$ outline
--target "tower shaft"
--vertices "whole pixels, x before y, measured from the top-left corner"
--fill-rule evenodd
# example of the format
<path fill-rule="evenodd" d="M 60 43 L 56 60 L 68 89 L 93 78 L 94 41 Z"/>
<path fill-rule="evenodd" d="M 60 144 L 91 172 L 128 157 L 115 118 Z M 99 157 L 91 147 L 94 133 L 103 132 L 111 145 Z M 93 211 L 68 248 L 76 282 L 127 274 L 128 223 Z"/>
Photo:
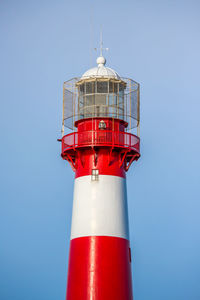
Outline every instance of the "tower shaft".
<path fill-rule="evenodd" d="M 131 267 L 131 255 L 129 242 L 128 221 L 127 201 L 126 192 L 126 179 L 122 177 L 114 175 L 106 175 L 100 174 L 96 180 L 92 180 L 91 175 L 81 176 L 75 179 L 73 209 L 70 248 L 67 291 L 67 300 L 75 300 L 81 299 L 86 300 L 93 299 L 97 300 L 114 299 L 123 299 L 132 300 Z"/>
<path fill-rule="evenodd" d="M 132 136 L 133 143 L 131 151 L 131 144 L 127 150 L 124 145 L 127 134 L 124 130 L 126 123 L 122 121 L 106 118 L 102 119 L 97 118 L 78 121 L 76 136 L 68 135 L 63 138 L 63 151 L 62 156 L 70 162 L 75 171 L 74 197 L 73 204 L 70 249 L 68 273 L 67 294 L 66 299 L 69 300 L 103 300 L 107 299 L 112 300 L 132 300 L 131 261 L 131 253 L 129 241 L 128 213 L 127 202 L 126 179 L 126 171 L 128 162 L 139 157 L 137 150 L 138 137 Z M 108 129 L 111 124 L 115 130 L 111 131 L 100 128 L 104 123 Z M 73 148 L 68 142 L 68 140 L 74 142 Z M 93 131 L 89 130 L 94 127 Z M 131 159 L 128 155 L 132 155 Z"/>

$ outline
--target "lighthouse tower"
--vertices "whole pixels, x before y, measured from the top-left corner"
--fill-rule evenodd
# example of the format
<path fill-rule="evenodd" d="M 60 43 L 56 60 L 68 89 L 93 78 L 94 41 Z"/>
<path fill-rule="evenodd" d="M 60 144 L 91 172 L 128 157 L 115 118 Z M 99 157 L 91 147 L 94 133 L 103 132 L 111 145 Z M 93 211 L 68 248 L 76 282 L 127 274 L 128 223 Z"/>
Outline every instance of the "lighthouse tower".
<path fill-rule="evenodd" d="M 126 182 L 126 174 L 133 161 L 137 160 L 140 156 L 139 150 L 140 142 L 138 135 L 132 133 L 133 130 L 139 132 L 139 84 L 132 80 L 120 76 L 112 69 L 105 66 L 106 61 L 102 54 L 97 60 L 97 66 L 85 72 L 80 78 L 76 77 L 64 83 L 63 96 L 63 119 L 62 158 L 68 161 L 75 173 L 74 193 L 72 219 L 66 300 L 132 300 L 131 253 L 129 238 L 128 216 Z M 64 127 L 71 129 L 71 133 L 64 135 Z"/>

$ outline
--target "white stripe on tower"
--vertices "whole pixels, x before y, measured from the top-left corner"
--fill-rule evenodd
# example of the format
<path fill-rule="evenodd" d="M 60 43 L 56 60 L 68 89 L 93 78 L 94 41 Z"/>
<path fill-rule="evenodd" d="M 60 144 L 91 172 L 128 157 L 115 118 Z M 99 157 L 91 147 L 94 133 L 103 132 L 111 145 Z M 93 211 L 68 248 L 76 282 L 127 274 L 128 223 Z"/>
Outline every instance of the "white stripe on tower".
<path fill-rule="evenodd" d="M 110 236 L 123 238 L 129 240 L 128 217 L 126 183 L 126 179 L 121 177 L 108 175 L 100 175 L 97 181 L 91 181 L 91 175 L 88 176 L 82 176 L 75 179 L 73 208 L 71 234 L 71 239 L 88 236 Z"/>

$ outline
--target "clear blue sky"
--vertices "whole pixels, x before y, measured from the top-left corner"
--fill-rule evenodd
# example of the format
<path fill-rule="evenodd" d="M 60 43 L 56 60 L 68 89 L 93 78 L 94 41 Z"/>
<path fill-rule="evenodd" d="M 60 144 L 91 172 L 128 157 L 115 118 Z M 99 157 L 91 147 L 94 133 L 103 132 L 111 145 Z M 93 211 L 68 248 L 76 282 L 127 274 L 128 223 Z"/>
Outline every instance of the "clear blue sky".
<path fill-rule="evenodd" d="M 73 173 L 69 166 L 60 157 L 60 145 L 56 140 L 60 135 L 62 111 L 62 82 L 80 74 L 95 64 L 96 53 L 90 51 L 91 47 L 98 47 L 100 27 L 103 23 L 104 46 L 111 48 L 106 55 L 107 65 L 115 69 L 120 75 L 130 77 L 141 83 L 141 159 L 132 166 L 127 177 L 131 244 L 133 255 L 133 280 L 135 300 L 200 300 L 200 179 L 200 143 L 199 139 L 200 119 L 200 1 L 115 0 L 88 1 L 43 1 L 10 1 L 2 0 L 0 4 L 0 27 L 1 45 L 0 50 L 1 132 L 0 163 L 1 175 L 0 200 L 0 300 L 65 300 L 67 265 L 73 191 Z"/>

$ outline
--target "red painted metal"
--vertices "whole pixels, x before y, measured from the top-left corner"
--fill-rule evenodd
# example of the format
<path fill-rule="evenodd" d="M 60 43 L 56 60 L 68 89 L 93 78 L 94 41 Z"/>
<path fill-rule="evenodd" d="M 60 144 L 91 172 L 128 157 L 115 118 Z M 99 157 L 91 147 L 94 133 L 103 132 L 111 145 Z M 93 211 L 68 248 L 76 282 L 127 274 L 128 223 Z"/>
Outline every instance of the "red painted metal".
<path fill-rule="evenodd" d="M 94 236 L 90 237 L 82 237 L 71 240 L 69 260 L 67 293 L 66 300 L 86 300 L 90 299 L 95 300 L 133 300 L 132 292 L 131 269 L 131 262 L 129 241 L 123 238 L 102 236 Z"/>
<path fill-rule="evenodd" d="M 128 123 L 123 120 L 110 118 L 97 118 L 99 117 L 91 119 L 92 118 L 83 119 L 76 121 L 75 125 L 78 129 L 79 133 L 81 131 L 86 131 L 97 130 L 98 128 L 99 122 L 103 120 L 106 125 L 106 129 L 108 130 L 117 131 L 124 131 L 125 129 L 128 125 Z"/>
<path fill-rule="evenodd" d="M 129 168 L 132 162 L 140 157 L 139 149 L 140 145 L 140 139 L 136 136 L 127 132 L 102 130 L 97 129 L 92 131 L 81 131 L 70 133 L 62 138 L 62 157 L 69 162 L 73 169 L 76 173 L 76 177 L 87 175 L 90 175 L 92 169 L 99 169 L 99 174 L 120 176 L 125 178 L 125 173 Z"/>
<path fill-rule="evenodd" d="M 125 177 L 125 173 L 129 168 L 133 161 L 138 159 L 140 156 L 140 139 L 135 135 L 124 131 L 127 125 L 127 123 L 122 120 L 107 118 L 102 120 L 106 123 L 106 130 L 99 129 L 99 123 L 102 119 L 97 118 L 93 119 L 79 120 L 76 124 L 78 131 L 65 135 L 62 139 L 62 158 L 67 160 L 70 164 L 72 168 L 76 173 L 75 177 L 90 175 L 92 169 L 99 169 L 99 174 L 120 176 L 121 177 Z"/>
<path fill-rule="evenodd" d="M 62 153 L 63 153 L 68 150 L 83 147 L 109 147 L 122 148 L 139 152 L 139 141 L 140 141 L 138 137 L 130 133 L 124 132 L 117 132 L 113 131 L 101 130 L 97 129 L 99 130 L 93 131 L 73 132 L 69 134 L 64 136 L 62 140 Z"/>
<path fill-rule="evenodd" d="M 75 170 L 75 176 L 76 178 L 81 176 L 90 175 L 91 175 L 92 171 L 90 170 L 94 169 L 98 169 L 100 175 L 110 175 L 122 177 L 126 178 L 126 174 L 125 170 L 124 165 L 120 165 L 119 161 L 120 161 L 122 155 L 121 152 L 113 151 L 107 151 L 110 149 L 104 149 L 106 148 L 101 149 L 101 148 L 97 150 L 91 149 L 87 149 L 77 150 L 77 154 Z"/>
<path fill-rule="evenodd" d="M 98 168 L 100 173 L 98 174 L 113 175 L 125 177 L 125 171 L 127 171 L 134 160 L 137 160 L 140 156 L 139 149 L 140 151 L 140 139 L 135 135 L 124 131 L 127 125 L 127 123 L 122 120 L 107 118 L 103 119 L 106 124 L 106 130 L 99 129 L 99 123 L 102 119 L 98 118 L 94 119 L 79 120 L 76 124 L 78 131 L 65 135 L 62 139 L 62 152 L 61 156 L 69 162 L 72 168 L 76 173 L 76 177 L 87 175 L 91 174 L 91 169 Z"/>

